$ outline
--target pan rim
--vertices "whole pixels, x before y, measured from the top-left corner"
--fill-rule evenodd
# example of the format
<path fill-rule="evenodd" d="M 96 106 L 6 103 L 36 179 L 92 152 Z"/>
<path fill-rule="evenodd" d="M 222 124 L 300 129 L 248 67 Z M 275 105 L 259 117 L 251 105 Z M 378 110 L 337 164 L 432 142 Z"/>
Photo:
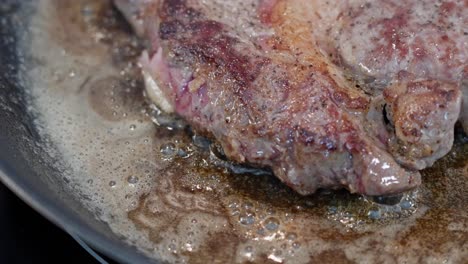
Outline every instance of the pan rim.
<path fill-rule="evenodd" d="M 94 249 L 120 263 L 161 263 L 158 261 L 144 256 L 138 249 L 127 244 L 122 240 L 114 241 L 91 227 L 91 226 L 78 218 L 72 210 L 63 207 L 58 204 L 52 202 L 51 198 L 37 193 L 32 186 L 25 181 L 20 180 L 20 177 L 13 177 L 17 174 L 13 168 L 3 160 L 0 160 L 0 181 L 24 202 L 51 222 L 60 228 L 72 237 L 76 236 L 84 241 Z"/>
<path fill-rule="evenodd" d="M 4 148 L 4 143 L 11 140 L 1 130 L 0 137 L 0 150 L 13 159 L 0 155 L 0 181 L 17 196 L 29 206 L 72 237 L 78 237 L 94 249 L 120 263 L 161 263 L 161 260 L 154 259 L 147 256 L 136 247 L 127 243 L 118 234 L 114 233 L 115 239 L 79 217 L 79 213 L 68 207 L 66 203 L 56 201 L 55 196 L 41 193 L 40 188 L 31 181 L 31 176 L 21 170 L 20 165 L 14 163 L 14 159 L 23 154 L 9 152 L 8 147 Z M 10 76 L 4 83 L 0 83 L 0 88 L 24 89 L 19 81 L 19 75 L 21 70 L 18 66 L 21 57 L 18 47 L 19 39 L 22 39 L 21 34 L 17 34 L 18 28 L 23 28 L 29 23 L 28 19 L 24 20 L 19 18 L 31 16 L 31 0 L 18 1 L 12 0 L 3 0 L 2 5 L 3 9 L 0 9 L 0 17 L 6 26 L 0 28 L 0 47 L 2 52 L 0 58 L 0 81 L 4 81 L 3 74 Z M 82 209 L 87 210 L 85 206 L 73 197 Z M 18 107 L 18 111 L 26 111 L 26 107 Z M 8 68 L 6 62 L 10 62 L 14 67 Z M 4 126 L 0 123 L 0 129 L 9 129 Z M 4 110 L 0 104 L 0 114 Z M 98 222 L 99 219 L 95 218 L 91 220 Z M 7 41 L 1 41 L 4 37 Z"/>

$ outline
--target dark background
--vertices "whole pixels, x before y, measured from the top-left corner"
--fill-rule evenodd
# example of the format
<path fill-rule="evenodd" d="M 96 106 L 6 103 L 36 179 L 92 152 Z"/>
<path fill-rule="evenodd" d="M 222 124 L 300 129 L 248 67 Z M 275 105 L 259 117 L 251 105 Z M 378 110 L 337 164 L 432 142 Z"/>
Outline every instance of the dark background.
<path fill-rule="evenodd" d="M 8 189 L 4 185 L 0 183 L 0 263 L 6 263 L 10 264 L 21 263 L 89 263 L 93 264 L 100 263 L 96 260 L 71 237 L 32 209 L 26 204 L 18 198 Z"/>

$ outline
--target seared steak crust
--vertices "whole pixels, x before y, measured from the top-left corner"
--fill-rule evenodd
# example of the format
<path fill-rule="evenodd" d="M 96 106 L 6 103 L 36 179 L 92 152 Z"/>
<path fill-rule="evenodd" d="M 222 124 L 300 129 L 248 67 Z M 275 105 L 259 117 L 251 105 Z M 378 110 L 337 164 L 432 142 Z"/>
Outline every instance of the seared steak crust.
<path fill-rule="evenodd" d="M 395 85 L 384 93 L 380 90 L 370 93 L 358 87 L 346 78 L 343 64 L 328 56 L 328 52 L 340 52 L 334 47 L 323 47 L 323 43 L 330 43 L 329 36 L 317 34 L 326 31 L 326 17 L 311 11 L 310 7 L 321 6 L 314 1 L 285 1 L 259 0 L 237 1 L 210 0 L 206 1 L 184 0 L 116 0 L 117 4 L 130 20 L 138 32 L 149 41 L 148 49 L 141 61 L 147 80 L 154 79 L 158 88 L 156 101 L 166 111 L 172 111 L 183 117 L 198 131 L 210 134 L 222 147 L 227 157 L 237 162 L 271 168 L 277 177 L 301 194 L 311 194 L 319 188 L 346 188 L 351 191 L 371 195 L 391 194 L 407 190 L 420 184 L 420 173 L 403 168 L 394 157 L 410 168 L 422 168 L 445 153 L 438 149 L 436 155 L 418 152 L 422 143 L 416 139 L 420 133 L 435 130 L 424 125 L 424 120 L 409 127 L 404 124 L 414 121 L 415 115 L 436 120 L 437 125 L 451 125 L 453 135 L 453 124 L 458 118 L 461 102 L 461 93 L 457 82 L 421 81 L 411 85 Z M 421 111 L 415 110 L 412 115 L 398 106 L 406 103 L 405 99 L 413 95 L 418 103 L 419 94 L 425 94 L 430 102 L 421 98 Z M 398 146 L 405 139 L 413 150 L 410 162 Z M 437 113 L 427 113 L 433 102 L 441 106 Z M 385 104 L 391 122 L 387 125 L 382 114 Z M 448 122 L 437 121 L 445 118 L 446 111 L 451 114 Z M 323 26 L 314 31 L 315 22 Z M 442 142 L 451 146 L 450 138 Z M 429 142 L 441 142 L 430 138 Z"/>

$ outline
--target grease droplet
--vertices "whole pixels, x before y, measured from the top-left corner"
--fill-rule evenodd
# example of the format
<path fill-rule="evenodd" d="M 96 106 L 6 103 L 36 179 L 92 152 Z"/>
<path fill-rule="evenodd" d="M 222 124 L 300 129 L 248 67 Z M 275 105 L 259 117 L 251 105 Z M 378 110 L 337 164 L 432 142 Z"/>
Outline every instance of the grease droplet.
<path fill-rule="evenodd" d="M 244 225 L 252 225 L 255 221 L 255 215 L 256 214 L 247 212 L 248 213 L 244 213 L 239 216 L 239 222 Z"/>
<path fill-rule="evenodd" d="M 381 218 L 381 214 L 380 210 L 377 209 L 373 209 L 368 212 L 368 216 L 370 219 L 377 220 Z"/>
<path fill-rule="evenodd" d="M 243 205 L 244 208 L 247 209 L 251 209 L 253 206 L 254 205 L 250 202 L 245 202 Z"/>
<path fill-rule="evenodd" d="M 277 230 L 280 224 L 279 220 L 273 217 L 270 217 L 264 221 L 264 225 L 266 229 L 270 231 L 274 231 Z"/>
<path fill-rule="evenodd" d="M 130 184 L 136 184 L 139 180 L 139 178 L 135 176 L 130 176 L 127 178 L 127 182 Z"/>
<path fill-rule="evenodd" d="M 240 213 L 241 212 L 237 209 L 235 209 L 231 212 L 231 216 L 239 215 Z"/>
<path fill-rule="evenodd" d="M 163 144 L 160 148 L 160 152 L 165 156 L 174 156 L 176 153 L 176 146 L 172 143 L 165 143 L 167 144 Z"/>
<path fill-rule="evenodd" d="M 286 238 L 290 241 L 292 241 L 296 239 L 297 237 L 296 233 L 288 233 L 286 236 Z"/>
<path fill-rule="evenodd" d="M 169 243 L 168 249 L 169 251 L 176 252 L 176 245 L 171 243 L 170 245 Z"/>
<path fill-rule="evenodd" d="M 407 210 L 413 207 L 413 203 L 409 200 L 407 199 L 405 199 L 401 201 L 400 205 L 401 209 L 406 210 Z"/>

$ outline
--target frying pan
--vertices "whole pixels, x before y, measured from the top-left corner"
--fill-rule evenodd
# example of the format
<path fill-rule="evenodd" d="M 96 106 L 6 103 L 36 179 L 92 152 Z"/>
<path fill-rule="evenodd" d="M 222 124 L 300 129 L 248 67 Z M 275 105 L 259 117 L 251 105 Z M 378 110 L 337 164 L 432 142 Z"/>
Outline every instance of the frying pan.
<path fill-rule="evenodd" d="M 27 110 L 24 88 L 19 79 L 20 63 L 21 59 L 17 46 L 17 31 L 19 23 L 25 18 L 18 16 L 19 12 L 24 6 L 27 1 L 3 1 L 0 5 L 0 134 L 0 180 L 28 204 L 54 223 L 70 234 L 82 239 L 92 247 L 122 263 L 151 263 L 156 262 L 139 253 L 136 249 L 124 243 L 121 238 L 114 234 L 106 224 L 98 220 L 87 210 L 61 185 L 60 174 L 46 158 L 47 154 L 36 144 L 41 140 L 32 122 L 32 118 Z"/>
<path fill-rule="evenodd" d="M 157 260 L 148 258 L 136 248 L 128 245 L 120 236 L 115 234 L 106 223 L 97 219 L 67 187 L 62 174 L 55 164 L 56 160 L 40 147 L 43 140 L 33 122 L 34 118 L 28 110 L 28 95 L 25 91 L 28 84 L 22 80 L 21 75 L 24 70 L 24 55 L 18 47 L 20 41 L 17 34 L 27 19 L 25 9 L 29 1 L 3 0 L 0 7 L 0 180 L 31 206 L 75 238 L 81 239 L 92 247 L 120 262 L 127 263 L 156 263 Z M 446 235 L 445 230 L 440 231 L 440 226 L 431 226 L 431 221 L 425 221 L 434 219 L 440 215 L 440 219 L 449 222 L 457 217 L 463 222 L 466 216 L 466 205 L 468 201 L 466 190 L 466 181 L 461 178 L 457 180 L 448 176 L 446 167 L 440 166 L 428 172 L 423 173 L 425 183 L 421 190 L 425 200 L 424 206 L 432 213 L 424 216 L 420 225 L 423 230 L 416 228 L 411 230 L 417 243 L 426 238 L 424 228 L 430 228 L 439 232 L 442 236 Z M 262 196 L 266 204 L 275 199 L 268 194 L 263 196 L 254 191 L 255 198 Z M 288 191 L 288 195 L 296 197 L 290 201 L 300 201 L 305 203 L 302 198 Z M 461 239 L 467 238 L 466 228 L 460 228 Z M 333 231 L 323 235 L 333 241 L 335 235 Z M 466 166 L 466 155 L 463 162 L 456 166 L 461 167 Z M 450 240 L 456 235 L 450 234 L 444 240 Z M 466 153 L 466 146 L 461 151 L 462 158 Z M 322 204 L 326 204 L 316 196 L 308 200 L 318 199 Z M 344 240 L 346 236 L 338 233 Z M 460 141 L 466 142 L 466 137 Z"/>

